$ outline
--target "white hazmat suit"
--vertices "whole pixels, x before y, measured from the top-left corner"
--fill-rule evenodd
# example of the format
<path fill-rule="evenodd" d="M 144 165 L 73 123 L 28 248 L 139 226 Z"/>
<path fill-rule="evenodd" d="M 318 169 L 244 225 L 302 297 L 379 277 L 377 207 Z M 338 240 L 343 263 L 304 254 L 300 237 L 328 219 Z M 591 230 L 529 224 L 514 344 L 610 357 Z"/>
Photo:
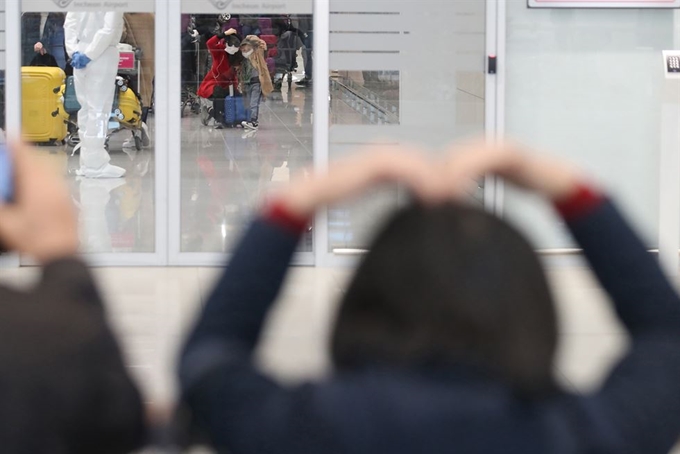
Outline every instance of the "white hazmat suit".
<path fill-rule="evenodd" d="M 79 134 L 81 143 L 80 154 L 80 168 L 78 175 L 90 178 L 118 178 L 124 176 L 125 170 L 110 164 L 110 157 L 105 147 L 108 128 L 115 92 L 115 80 L 117 75 L 119 62 L 119 53 L 117 46 L 121 39 L 124 27 L 124 14 L 115 12 L 69 12 L 66 17 L 64 26 L 65 32 L 65 43 L 67 52 L 70 58 L 77 52 L 87 57 L 92 61 L 83 69 L 74 69 L 74 83 L 78 101 L 82 105 L 78 115 Z"/>

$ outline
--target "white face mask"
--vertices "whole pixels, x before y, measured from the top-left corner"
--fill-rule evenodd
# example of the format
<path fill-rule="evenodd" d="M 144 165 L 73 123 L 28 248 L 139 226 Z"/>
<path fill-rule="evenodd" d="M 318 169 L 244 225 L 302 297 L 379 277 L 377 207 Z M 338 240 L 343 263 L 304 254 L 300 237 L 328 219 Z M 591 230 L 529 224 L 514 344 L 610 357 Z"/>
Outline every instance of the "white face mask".
<path fill-rule="evenodd" d="M 254 50 L 250 49 L 252 50 L 245 52 L 243 52 L 243 56 L 246 58 L 250 58 L 254 51 Z"/>
<path fill-rule="evenodd" d="M 235 46 L 227 46 L 225 50 L 229 55 L 233 55 L 237 53 L 239 51 L 239 47 Z"/>

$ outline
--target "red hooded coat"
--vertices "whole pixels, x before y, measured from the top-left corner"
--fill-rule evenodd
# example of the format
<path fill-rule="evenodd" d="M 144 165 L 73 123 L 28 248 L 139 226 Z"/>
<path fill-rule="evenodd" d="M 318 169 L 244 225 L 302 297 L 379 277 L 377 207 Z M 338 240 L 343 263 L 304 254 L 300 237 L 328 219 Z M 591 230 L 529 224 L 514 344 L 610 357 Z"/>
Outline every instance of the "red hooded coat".
<path fill-rule="evenodd" d="M 225 41 L 214 35 L 212 38 L 207 41 L 206 45 L 212 56 L 213 62 L 211 69 L 203 81 L 197 94 L 201 97 L 207 99 L 212 98 L 215 87 L 218 86 L 228 90 L 229 86 L 233 85 L 236 91 L 238 84 L 236 73 L 229 63 L 228 55 L 225 50 L 226 46 Z"/>

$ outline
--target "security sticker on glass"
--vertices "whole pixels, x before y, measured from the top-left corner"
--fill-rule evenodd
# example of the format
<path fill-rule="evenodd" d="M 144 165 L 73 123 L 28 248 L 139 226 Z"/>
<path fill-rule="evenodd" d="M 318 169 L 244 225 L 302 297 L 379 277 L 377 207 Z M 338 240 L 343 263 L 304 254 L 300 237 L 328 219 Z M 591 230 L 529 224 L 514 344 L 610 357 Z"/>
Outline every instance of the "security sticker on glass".
<path fill-rule="evenodd" d="M 12 202 L 14 194 L 14 175 L 11 157 L 5 145 L 0 145 L 0 205 Z"/>
<path fill-rule="evenodd" d="M 680 51 L 674 50 L 670 50 L 666 51 L 663 51 L 663 56 L 665 77 L 668 79 L 680 79 Z"/>

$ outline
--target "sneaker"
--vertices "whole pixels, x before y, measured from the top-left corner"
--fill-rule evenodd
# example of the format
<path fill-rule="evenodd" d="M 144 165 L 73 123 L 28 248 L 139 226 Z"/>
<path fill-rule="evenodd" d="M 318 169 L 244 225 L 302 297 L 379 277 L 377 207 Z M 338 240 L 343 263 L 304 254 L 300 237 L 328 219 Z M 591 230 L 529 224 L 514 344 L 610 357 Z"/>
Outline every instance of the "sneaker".
<path fill-rule="evenodd" d="M 204 126 L 208 126 L 209 120 L 211 119 L 212 115 L 212 108 L 208 108 L 207 106 L 203 105 L 201 107 L 201 121 Z"/>
<path fill-rule="evenodd" d="M 245 129 L 245 133 L 244 131 L 241 137 L 243 138 L 241 139 L 249 139 L 253 137 L 257 134 L 258 131 L 255 129 Z"/>
<path fill-rule="evenodd" d="M 220 122 L 216 122 L 216 124 L 214 128 L 216 130 L 221 130 L 226 128 L 226 126 L 225 124 Z"/>
<path fill-rule="evenodd" d="M 136 147 L 134 136 L 129 138 L 122 144 L 122 148 L 125 149 L 135 149 Z"/>
<path fill-rule="evenodd" d="M 242 125 L 245 129 L 256 130 L 258 129 L 259 125 L 257 121 L 244 121 L 243 120 Z"/>
<path fill-rule="evenodd" d="M 305 77 L 305 78 L 295 83 L 299 86 L 303 87 L 307 87 L 312 84 L 312 79 L 310 78 Z"/>
<path fill-rule="evenodd" d="M 88 178 L 99 179 L 120 178 L 124 177 L 126 173 L 126 170 L 120 167 L 109 164 L 99 169 L 94 169 L 82 167 L 76 172 L 77 176 Z"/>
<path fill-rule="evenodd" d="M 71 156 L 74 156 L 79 153 L 81 148 L 82 148 L 82 143 L 78 142 L 75 146 L 72 151 Z"/>
<path fill-rule="evenodd" d="M 141 131 L 141 135 L 142 143 L 143 147 L 149 147 L 151 144 L 151 140 L 148 127 L 146 123 L 144 122 L 143 121 Z"/>

